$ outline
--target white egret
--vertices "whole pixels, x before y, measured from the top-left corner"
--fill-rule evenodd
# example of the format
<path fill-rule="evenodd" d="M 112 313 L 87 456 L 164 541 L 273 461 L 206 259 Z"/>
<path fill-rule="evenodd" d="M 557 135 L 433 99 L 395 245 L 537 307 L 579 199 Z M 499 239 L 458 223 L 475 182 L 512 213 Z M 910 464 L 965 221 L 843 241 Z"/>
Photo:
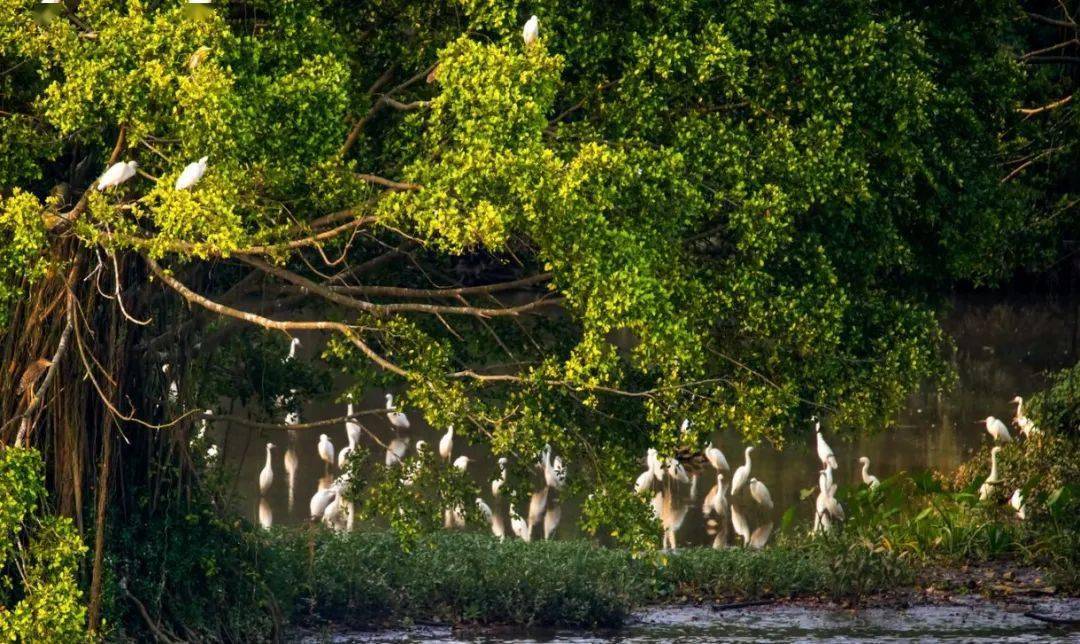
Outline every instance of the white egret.
<path fill-rule="evenodd" d="M 416 442 L 414 446 L 415 451 L 418 456 L 422 456 L 426 452 L 427 446 L 427 442 L 421 439 Z"/>
<path fill-rule="evenodd" d="M 175 190 L 185 190 L 191 188 L 202 178 L 206 171 L 208 158 L 207 156 L 203 156 L 198 161 L 188 164 L 177 179 L 175 185 Z"/>
<path fill-rule="evenodd" d="M 838 465 L 836 458 L 832 450 L 825 440 L 820 430 L 820 423 L 816 423 L 816 430 L 817 452 L 819 459 L 823 465 L 837 469 Z"/>
<path fill-rule="evenodd" d="M 500 473 L 499 477 L 491 481 L 491 489 L 493 497 L 498 498 L 501 496 L 501 489 L 507 481 L 508 473 L 507 469 L 508 461 L 507 457 L 500 457 L 497 462 L 497 465 Z"/>
<path fill-rule="evenodd" d="M 657 481 L 662 481 L 664 476 L 664 469 L 661 460 L 659 459 L 657 449 L 651 448 L 647 450 L 646 462 L 648 467 Z"/>
<path fill-rule="evenodd" d="M 264 529 L 270 529 L 273 524 L 273 515 L 272 510 L 268 502 L 265 498 L 260 498 L 258 508 L 258 517 L 260 526 Z"/>
<path fill-rule="evenodd" d="M 751 446 L 747 446 L 744 452 L 744 464 L 737 468 L 732 478 L 732 486 L 730 491 L 732 496 L 736 495 L 748 481 L 750 477 L 752 463 L 751 460 L 751 454 L 754 448 Z"/>
<path fill-rule="evenodd" d="M 343 471 L 347 468 L 348 461 L 351 457 L 356 446 L 350 443 L 341 449 L 337 455 L 337 459 L 338 469 Z"/>
<path fill-rule="evenodd" d="M 260 473 L 259 478 L 259 489 L 261 495 L 265 495 L 271 487 L 273 482 L 272 455 L 272 451 L 276 446 L 272 443 L 266 443 L 266 457 L 265 464 Z"/>
<path fill-rule="evenodd" d="M 689 429 L 690 423 L 689 419 L 684 419 L 680 426 L 680 437 L 685 438 L 688 433 Z"/>
<path fill-rule="evenodd" d="M 119 185 L 129 180 L 135 176 L 138 165 L 137 161 L 129 161 L 127 162 L 118 162 L 111 166 L 102 174 L 97 183 L 97 191 L 104 191 L 105 189 Z"/>
<path fill-rule="evenodd" d="M 361 425 L 355 420 L 353 403 L 349 402 L 347 405 L 345 427 L 350 444 L 355 445 L 359 444 L 362 430 Z"/>
<path fill-rule="evenodd" d="M 455 459 L 453 463 L 453 467 L 463 472 L 467 470 L 468 465 L 473 459 L 467 456 L 462 455 Z"/>
<path fill-rule="evenodd" d="M 526 23 L 523 29 L 523 39 L 526 46 L 532 45 L 538 39 L 539 24 L 539 20 L 536 15 L 532 15 Z"/>
<path fill-rule="evenodd" d="M 666 471 L 667 475 L 680 483 L 687 484 L 691 482 L 684 467 L 675 457 L 671 457 L 667 460 Z"/>
<path fill-rule="evenodd" d="M 727 499 L 724 483 L 724 477 L 722 473 L 717 473 L 717 483 L 706 496 L 703 506 L 703 514 L 708 517 L 711 513 L 716 515 L 726 521 L 727 515 L 729 511 L 729 503 Z"/>
<path fill-rule="evenodd" d="M 453 446 L 454 428 L 452 423 L 440 440 L 439 445 L 439 454 L 444 460 L 448 460 L 451 458 Z"/>
<path fill-rule="evenodd" d="M 773 522 L 769 522 L 756 528 L 751 535 L 749 541 L 749 546 L 754 549 L 762 549 L 767 543 L 773 528 Z"/>
<path fill-rule="evenodd" d="M 318 443 L 318 453 L 320 457 L 325 463 L 328 468 L 332 468 L 335 463 L 335 450 L 333 444 L 326 434 L 321 434 Z"/>
<path fill-rule="evenodd" d="M 864 456 L 859 458 L 859 462 L 862 463 L 862 472 L 861 474 L 863 482 L 871 489 L 877 488 L 880 484 L 879 478 L 869 473 L 870 461 L 868 457 Z"/>
<path fill-rule="evenodd" d="M 385 463 L 387 467 L 393 466 L 401 464 L 407 452 L 410 441 L 408 437 L 393 438 L 388 445 L 385 457 Z"/>
<path fill-rule="evenodd" d="M 995 442 L 1006 443 L 1012 442 L 1012 438 L 1006 425 L 998 419 L 992 416 L 988 416 L 987 418 L 978 422 L 985 423 L 986 429 Z"/>
<path fill-rule="evenodd" d="M 491 507 L 480 497 L 476 497 L 475 502 L 476 505 L 481 514 L 486 520 L 491 521 L 493 518 L 493 512 Z"/>
<path fill-rule="evenodd" d="M 641 493 L 650 490 L 654 484 L 656 480 L 651 469 L 648 469 L 637 477 L 634 488 L 636 493 Z"/>
<path fill-rule="evenodd" d="M 404 430 L 410 428 L 410 423 L 404 412 L 394 410 L 393 395 L 389 393 L 386 396 L 387 418 L 390 424 L 397 430 Z"/>
<path fill-rule="evenodd" d="M 1016 403 L 1017 407 L 1014 417 L 1014 424 L 1020 429 L 1020 433 L 1026 438 L 1029 438 L 1031 434 L 1040 433 L 1039 428 L 1035 426 L 1034 422 L 1023 413 L 1023 398 L 1018 395 L 1011 402 Z"/>
<path fill-rule="evenodd" d="M 1024 504 L 1024 497 L 1021 489 L 1017 488 L 1012 494 L 1009 501 L 1010 506 L 1013 507 L 1016 512 L 1016 516 L 1021 520 L 1026 520 L 1026 507 Z"/>
<path fill-rule="evenodd" d="M 176 403 L 179 395 L 178 385 L 175 379 L 171 379 L 171 365 L 167 363 L 162 365 L 162 371 L 166 378 L 170 378 L 167 388 L 167 400 L 171 403 Z"/>
<path fill-rule="evenodd" d="M 720 449 L 713 446 L 711 441 L 704 450 L 704 454 L 706 458 L 716 471 L 730 472 L 730 467 L 726 458 Z"/>
<path fill-rule="evenodd" d="M 314 494 L 309 502 L 309 508 L 311 519 L 317 519 L 322 518 L 327 507 L 337 496 L 337 490 L 333 487 L 329 487 L 318 491 Z"/>
<path fill-rule="evenodd" d="M 290 346 L 288 354 L 285 360 L 287 361 L 293 361 L 296 357 L 297 348 L 300 346 L 300 342 L 299 338 L 293 337 L 290 342 Z"/>
<path fill-rule="evenodd" d="M 834 482 L 833 472 L 831 467 L 826 466 L 819 474 L 819 487 L 821 491 L 827 494 L 829 489 L 833 486 Z"/>
<path fill-rule="evenodd" d="M 509 512 L 512 532 L 522 540 L 528 542 L 531 540 L 531 532 L 525 520 L 519 515 L 515 509 L 511 506 Z"/>
<path fill-rule="evenodd" d="M 561 519 L 561 505 L 549 505 L 544 515 L 543 525 L 544 539 L 549 541 L 553 536 L 555 531 Z"/>
<path fill-rule="evenodd" d="M 545 481 L 547 486 L 560 491 L 564 487 L 566 479 L 566 469 L 561 457 L 555 457 L 554 462 L 552 459 L 552 449 L 550 445 L 545 445 L 542 457 L 542 463 Z"/>
<path fill-rule="evenodd" d="M 993 493 L 995 486 L 1001 483 L 998 467 L 998 462 L 997 457 L 1002 448 L 999 446 L 994 446 L 991 451 L 991 472 L 987 478 L 979 488 L 979 495 L 980 501 L 987 501 Z"/>
<path fill-rule="evenodd" d="M 749 483 L 749 490 L 752 497 L 757 503 L 768 510 L 772 510 L 774 506 L 769 490 L 764 483 L 755 478 L 750 478 Z"/>

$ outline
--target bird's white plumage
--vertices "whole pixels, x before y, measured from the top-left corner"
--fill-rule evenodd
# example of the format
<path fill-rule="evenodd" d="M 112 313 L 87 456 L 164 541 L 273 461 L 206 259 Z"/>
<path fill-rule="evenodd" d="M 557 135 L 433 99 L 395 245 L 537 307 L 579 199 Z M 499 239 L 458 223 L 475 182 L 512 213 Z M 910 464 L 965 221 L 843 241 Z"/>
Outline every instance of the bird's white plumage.
<path fill-rule="evenodd" d="M 269 490 L 273 482 L 272 455 L 272 451 L 275 447 L 273 443 L 267 443 L 266 448 L 266 458 L 264 466 L 259 475 L 259 487 L 261 495 L 265 495 Z"/>
<path fill-rule="evenodd" d="M 175 190 L 185 190 L 190 188 L 200 181 L 206 172 L 208 157 L 204 156 L 197 161 L 187 165 L 175 182 Z"/>
<path fill-rule="evenodd" d="M 532 45 L 538 39 L 539 25 L 539 20 L 536 15 L 532 15 L 525 24 L 522 32 L 524 42 L 526 46 Z"/>
<path fill-rule="evenodd" d="M 1009 501 L 1010 506 L 1016 511 L 1016 516 L 1021 520 L 1026 520 L 1026 507 L 1024 503 L 1022 490 L 1018 488 L 1012 494 Z"/>
<path fill-rule="evenodd" d="M 408 437 L 401 437 L 395 438 L 388 444 L 388 448 L 385 457 L 385 463 L 387 467 L 401 465 L 407 451 L 410 440 Z"/>
<path fill-rule="evenodd" d="M 868 457 L 862 456 L 859 460 L 862 464 L 862 470 L 861 474 L 863 482 L 872 489 L 877 488 L 880 484 L 879 478 L 869 473 L 869 467 L 870 465 Z"/>
<path fill-rule="evenodd" d="M 729 464 L 725 456 L 720 449 L 716 448 L 711 443 L 705 448 L 704 453 L 707 459 L 714 469 L 718 471 L 729 472 L 730 468 Z"/>
<path fill-rule="evenodd" d="M 449 460 L 452 454 L 453 446 L 454 426 L 450 425 L 445 433 L 441 438 L 439 444 L 439 456 L 445 460 Z"/>
<path fill-rule="evenodd" d="M 737 469 L 733 475 L 730 494 L 733 496 L 739 492 L 746 484 L 749 480 L 752 466 L 751 458 L 752 446 L 747 446 L 744 452 L 744 464 Z"/>
<path fill-rule="evenodd" d="M 995 442 L 1002 443 L 1009 443 L 1013 441 L 1006 425 L 998 419 L 992 416 L 988 416 L 984 421 L 987 431 L 991 436 Z"/>
<path fill-rule="evenodd" d="M 835 469 L 839 466 L 832 449 L 826 442 L 820 430 L 816 431 L 817 452 L 819 459 L 823 465 Z"/>
<path fill-rule="evenodd" d="M 329 467 L 333 467 L 335 463 L 335 450 L 332 442 L 326 434 L 322 434 L 319 439 L 318 446 L 318 453 L 320 457 Z"/>
<path fill-rule="evenodd" d="M 354 410 L 353 404 L 351 402 L 347 404 L 345 427 L 349 443 L 353 445 L 359 444 L 361 436 L 361 425 L 353 418 Z"/>
<path fill-rule="evenodd" d="M 636 493 L 640 493 L 651 490 L 656 480 L 651 469 L 647 469 L 637 477 L 634 487 Z"/>
<path fill-rule="evenodd" d="M 310 516 L 315 519 L 321 518 L 327 507 L 337 496 L 337 492 L 335 488 L 331 487 L 326 489 L 317 491 L 312 497 L 309 503 Z"/>
<path fill-rule="evenodd" d="M 472 459 L 470 457 L 462 455 L 464 456 L 460 456 L 453 461 L 453 467 L 461 471 L 466 471 L 468 466 Z"/>
<path fill-rule="evenodd" d="M 410 422 L 405 413 L 394 409 L 393 399 L 393 395 L 388 393 L 386 396 L 387 419 L 394 428 L 400 430 L 405 430 L 410 428 Z"/>
<path fill-rule="evenodd" d="M 663 465 L 659 457 L 656 449 L 652 448 L 647 450 L 646 462 L 654 477 L 658 481 L 662 481 L 664 476 L 664 470 Z"/>
<path fill-rule="evenodd" d="M 771 534 L 773 526 L 773 522 L 769 522 L 760 526 L 754 530 L 750 537 L 748 544 L 751 548 L 758 549 L 762 549 L 766 544 Z"/>
<path fill-rule="evenodd" d="M 122 184 L 135 176 L 138 163 L 134 161 L 119 162 L 112 165 L 102 174 L 97 183 L 97 191 L 103 191 L 108 188 Z"/>
<path fill-rule="evenodd" d="M 770 510 L 774 507 L 770 492 L 765 484 L 755 478 L 749 479 L 749 488 L 752 498 L 760 505 L 765 508 Z"/>

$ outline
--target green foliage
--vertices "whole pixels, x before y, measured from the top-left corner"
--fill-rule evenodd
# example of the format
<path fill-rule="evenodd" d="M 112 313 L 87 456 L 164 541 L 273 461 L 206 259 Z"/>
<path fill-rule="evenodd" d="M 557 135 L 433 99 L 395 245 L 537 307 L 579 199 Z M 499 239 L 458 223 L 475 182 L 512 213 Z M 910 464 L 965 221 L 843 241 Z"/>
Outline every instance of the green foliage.
<path fill-rule="evenodd" d="M 0 198 L 0 329 L 6 324 L 10 305 L 23 296 L 25 285 L 38 280 L 44 276 L 50 265 L 46 253 L 48 246 L 44 220 L 45 208 L 39 199 L 30 193 L 17 188 L 8 196 Z"/>
<path fill-rule="evenodd" d="M 1067 436 L 1075 437 L 1080 436 L 1080 363 L 1054 374 L 1048 388 L 1032 396 L 1029 401 L 1025 401 L 1025 414 L 1034 420 L 1037 426 L 1041 429 Z"/>
<path fill-rule="evenodd" d="M 39 504 L 45 493 L 42 458 L 38 452 L 22 448 L 9 447 L 0 449 L 0 573 L 0 641 L 62 641 L 71 642 L 87 640 L 86 611 L 78 581 L 78 563 L 86 550 L 70 518 L 40 516 Z"/>

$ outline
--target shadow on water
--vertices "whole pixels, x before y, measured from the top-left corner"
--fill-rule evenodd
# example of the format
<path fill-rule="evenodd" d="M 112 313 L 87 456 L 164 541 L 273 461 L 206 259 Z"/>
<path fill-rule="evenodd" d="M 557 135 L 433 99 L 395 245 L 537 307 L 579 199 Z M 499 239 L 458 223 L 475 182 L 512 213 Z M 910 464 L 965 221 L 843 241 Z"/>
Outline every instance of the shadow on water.
<path fill-rule="evenodd" d="M 955 299 L 941 317 L 955 347 L 947 357 L 958 376 L 954 387 L 948 392 L 925 390 L 913 395 L 891 431 L 872 433 L 849 440 L 829 439 L 840 465 L 835 478 L 840 485 L 859 483 L 859 456 L 869 456 L 872 473 L 883 478 L 901 471 L 932 469 L 948 471 L 960 464 L 988 436 L 974 422 L 990 414 L 1007 419 L 1014 413 L 1009 401 L 1016 394 L 1027 396 L 1043 387 L 1048 373 L 1072 364 L 1074 335 L 1072 306 L 1046 300 L 987 300 L 970 296 Z M 324 484 L 325 468 L 317 453 L 318 434 L 327 433 L 339 451 L 347 443 L 344 426 L 297 432 L 256 430 L 233 426 L 223 441 L 225 463 L 235 474 L 237 499 L 243 512 L 258 524 L 293 524 L 307 519 L 310 496 Z M 782 452 L 766 444 L 754 446 L 752 475 L 767 484 L 776 508 L 766 513 L 743 492 L 734 501 L 744 513 L 751 531 L 775 521 L 794 504 L 802 521 L 813 517 L 813 496 L 800 502 L 800 490 L 816 486 L 818 465 L 814 451 L 812 423 L 806 422 L 802 440 L 794 438 Z M 681 486 L 682 501 L 689 509 L 677 534 L 678 546 L 712 544 L 714 534 L 701 511 L 703 497 L 715 483 L 710 469 L 697 483 L 696 498 L 689 501 L 689 486 Z M 487 482 L 496 474 L 494 458 L 456 439 L 455 456 L 465 454 L 475 459 L 468 470 L 489 497 Z M 743 443 L 728 430 L 714 435 L 714 443 L 723 450 L 733 470 L 743 463 Z M 264 444 L 269 441 L 279 446 L 273 456 L 274 482 L 265 497 L 260 498 L 257 479 L 265 464 Z M 410 414 L 412 442 L 423 439 L 434 448 L 443 430 L 428 427 L 417 414 Z M 303 410 L 302 422 L 343 416 L 344 405 L 313 404 Z M 566 498 L 557 536 L 564 538 L 576 535 L 576 500 Z M 383 415 L 364 418 L 364 425 L 388 441 L 395 433 Z M 359 410 L 383 406 L 383 391 L 372 391 L 356 405 Z M 627 473 L 627 485 L 632 487 L 637 471 Z"/>

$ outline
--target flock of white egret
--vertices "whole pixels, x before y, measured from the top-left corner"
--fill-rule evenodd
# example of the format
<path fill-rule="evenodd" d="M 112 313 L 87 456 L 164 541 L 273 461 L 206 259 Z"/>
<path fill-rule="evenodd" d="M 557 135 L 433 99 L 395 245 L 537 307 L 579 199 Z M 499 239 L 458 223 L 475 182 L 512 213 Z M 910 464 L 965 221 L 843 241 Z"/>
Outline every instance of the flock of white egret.
<path fill-rule="evenodd" d="M 978 423 L 985 425 L 987 431 L 995 443 L 990 455 L 990 472 L 988 476 L 980 486 L 979 491 L 980 501 L 986 501 L 992 498 L 996 489 L 1005 483 L 1000 474 L 998 466 L 998 455 L 1003 447 L 997 443 L 1004 444 L 1012 443 L 1013 439 L 1006 424 L 993 416 L 989 416 Z M 1019 429 L 1021 435 L 1026 439 L 1042 431 L 1023 412 L 1023 397 L 1017 396 L 1010 401 L 1017 405 L 1012 424 Z M 1015 488 L 1009 499 L 1009 504 L 1014 510 L 1018 518 L 1022 520 L 1026 519 L 1026 507 L 1024 503 L 1023 492 L 1021 488 Z"/>

